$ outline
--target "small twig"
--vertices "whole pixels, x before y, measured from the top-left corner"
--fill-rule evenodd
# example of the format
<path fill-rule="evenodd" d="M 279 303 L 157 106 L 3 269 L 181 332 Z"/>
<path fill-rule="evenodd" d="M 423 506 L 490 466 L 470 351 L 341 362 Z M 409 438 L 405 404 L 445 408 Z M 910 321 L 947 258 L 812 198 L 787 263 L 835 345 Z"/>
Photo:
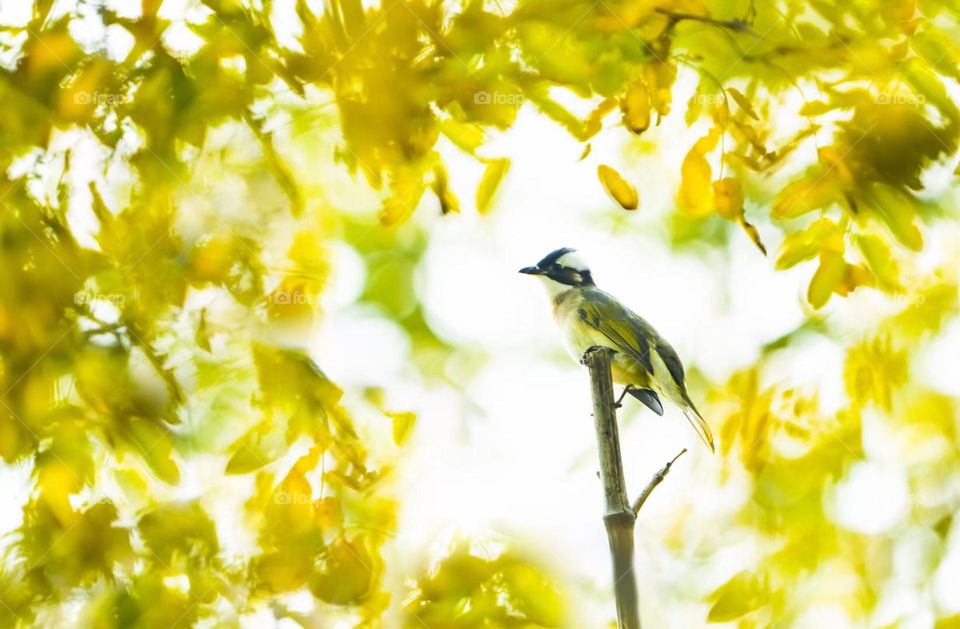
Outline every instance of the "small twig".
<path fill-rule="evenodd" d="M 668 17 L 673 24 L 683 20 L 696 21 L 728 29 L 735 32 L 742 33 L 746 33 L 757 36 L 750 28 L 746 22 L 737 19 L 729 20 L 719 20 L 706 16 L 702 16 L 688 13 L 674 12 L 658 7 L 655 11 Z"/>
<path fill-rule="evenodd" d="M 632 508 L 634 515 L 638 515 L 639 511 L 654 489 L 657 486 L 664 480 L 671 467 L 687 450 L 685 447 L 684 449 L 655 474 L 643 491 L 638 497 L 634 503 Z"/>

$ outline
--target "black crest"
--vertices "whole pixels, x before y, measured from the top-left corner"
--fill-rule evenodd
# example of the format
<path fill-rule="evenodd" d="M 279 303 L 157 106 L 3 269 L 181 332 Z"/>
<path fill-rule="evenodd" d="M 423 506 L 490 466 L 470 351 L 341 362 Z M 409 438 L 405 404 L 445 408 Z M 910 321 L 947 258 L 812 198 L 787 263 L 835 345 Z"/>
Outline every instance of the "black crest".
<path fill-rule="evenodd" d="M 558 259 L 567 254 L 576 250 L 573 248 L 565 247 L 556 250 L 550 253 L 539 261 L 537 265 L 539 268 L 544 269 L 548 268 L 555 263 Z"/>
<path fill-rule="evenodd" d="M 563 247 L 552 252 L 539 261 L 536 268 L 540 271 L 537 274 L 546 276 L 559 283 L 575 287 L 588 287 L 595 286 L 591 273 L 589 269 L 578 269 L 560 265 L 558 260 L 565 255 L 576 250 L 569 247 Z"/>

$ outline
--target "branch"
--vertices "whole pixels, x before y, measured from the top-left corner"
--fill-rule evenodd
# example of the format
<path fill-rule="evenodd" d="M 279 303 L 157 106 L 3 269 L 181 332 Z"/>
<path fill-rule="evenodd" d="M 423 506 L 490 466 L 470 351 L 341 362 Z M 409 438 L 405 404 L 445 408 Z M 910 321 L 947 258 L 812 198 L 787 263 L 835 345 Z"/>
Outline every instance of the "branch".
<path fill-rule="evenodd" d="M 653 476 L 651 480 L 633 504 L 632 511 L 635 517 L 639 511 L 652 492 L 665 478 L 671 467 L 688 449 L 685 448 Z"/>
<path fill-rule="evenodd" d="M 712 18 L 708 16 L 702 16 L 688 13 L 676 12 L 661 8 L 658 8 L 654 11 L 668 17 L 672 24 L 685 20 L 696 21 L 727 29 L 740 33 L 746 33 L 757 36 L 743 20 L 736 19 L 730 20 L 720 20 Z"/>
<path fill-rule="evenodd" d="M 640 629 L 639 603 L 633 566 L 635 514 L 628 501 L 623 471 L 611 372 L 611 358 L 614 350 L 604 347 L 592 347 L 584 354 L 581 362 L 588 367 L 591 380 L 594 419 L 599 452 L 601 477 L 604 487 L 606 510 L 603 518 L 608 538 L 613 567 L 614 591 L 619 629 Z"/>

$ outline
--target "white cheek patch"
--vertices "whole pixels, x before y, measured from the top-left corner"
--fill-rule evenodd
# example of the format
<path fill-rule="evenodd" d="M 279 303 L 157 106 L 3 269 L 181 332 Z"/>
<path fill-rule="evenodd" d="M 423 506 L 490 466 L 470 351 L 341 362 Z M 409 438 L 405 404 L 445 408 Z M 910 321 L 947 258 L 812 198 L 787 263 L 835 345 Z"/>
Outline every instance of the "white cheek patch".
<path fill-rule="evenodd" d="M 565 254 L 557 259 L 557 262 L 562 266 L 575 269 L 579 271 L 587 271 L 589 268 L 584 259 L 580 256 L 578 252 L 574 251 Z"/>
<path fill-rule="evenodd" d="M 554 297 L 559 294 L 571 289 L 571 286 L 558 282 L 544 275 L 538 276 L 550 297 Z"/>

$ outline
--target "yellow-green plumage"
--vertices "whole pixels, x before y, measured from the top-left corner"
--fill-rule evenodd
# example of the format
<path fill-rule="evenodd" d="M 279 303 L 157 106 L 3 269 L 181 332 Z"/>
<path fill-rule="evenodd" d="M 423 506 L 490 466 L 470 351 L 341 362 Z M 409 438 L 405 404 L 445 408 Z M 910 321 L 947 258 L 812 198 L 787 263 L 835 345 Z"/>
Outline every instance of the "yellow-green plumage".
<path fill-rule="evenodd" d="M 613 380 L 619 384 L 649 389 L 677 404 L 703 441 L 713 450 L 713 438 L 709 427 L 697 410 L 686 391 L 684 371 L 677 354 L 649 323 L 608 294 L 594 287 L 584 286 L 563 291 L 554 296 L 554 314 L 564 333 L 566 347 L 575 360 L 579 360 L 587 349 L 596 345 L 609 347 L 616 351 L 612 363 Z"/>
<path fill-rule="evenodd" d="M 520 269 L 520 273 L 539 277 L 552 300 L 555 317 L 563 330 L 566 347 L 574 359 L 579 362 L 586 350 L 594 346 L 606 346 L 615 351 L 612 361 L 612 375 L 615 382 L 628 386 L 632 395 L 657 414 L 663 414 L 663 408 L 658 397 L 663 396 L 678 406 L 703 441 L 714 451 L 713 438 L 709 427 L 697 410 L 686 391 L 684 369 L 675 351 L 645 320 L 608 294 L 596 288 L 591 271 L 574 249 L 565 247 L 552 251 L 535 265 Z"/>

